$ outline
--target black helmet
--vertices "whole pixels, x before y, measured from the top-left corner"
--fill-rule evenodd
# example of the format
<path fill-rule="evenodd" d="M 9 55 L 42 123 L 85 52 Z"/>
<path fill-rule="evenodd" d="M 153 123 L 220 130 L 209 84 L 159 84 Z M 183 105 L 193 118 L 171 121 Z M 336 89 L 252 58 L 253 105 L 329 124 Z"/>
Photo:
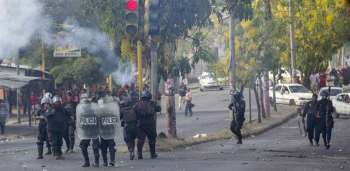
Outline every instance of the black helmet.
<path fill-rule="evenodd" d="M 104 97 L 103 97 L 99 99 L 98 102 L 99 105 L 106 104 L 108 103 L 107 99 Z"/>
<path fill-rule="evenodd" d="M 65 93 L 70 96 L 73 94 L 73 91 L 71 90 L 69 90 Z"/>
<path fill-rule="evenodd" d="M 90 101 L 86 99 L 84 99 L 80 102 L 83 104 L 90 104 Z"/>
<path fill-rule="evenodd" d="M 142 92 L 141 97 L 141 98 L 152 99 L 152 94 L 147 90 L 146 90 Z"/>
<path fill-rule="evenodd" d="M 239 91 L 235 91 L 233 94 L 234 99 L 238 101 L 239 99 L 240 101 L 242 96 L 241 93 Z"/>
<path fill-rule="evenodd" d="M 323 99 L 326 99 L 328 96 L 328 92 L 327 91 L 323 91 L 321 95 Z"/>
<path fill-rule="evenodd" d="M 129 104 L 127 100 L 122 100 L 121 102 L 120 100 L 120 105 L 121 107 L 125 107 L 129 106 Z"/>

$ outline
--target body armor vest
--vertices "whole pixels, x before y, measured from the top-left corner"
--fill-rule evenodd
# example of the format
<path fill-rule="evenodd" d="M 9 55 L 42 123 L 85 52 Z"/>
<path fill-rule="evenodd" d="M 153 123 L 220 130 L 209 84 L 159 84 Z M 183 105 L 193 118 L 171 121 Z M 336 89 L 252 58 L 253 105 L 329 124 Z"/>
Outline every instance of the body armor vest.
<path fill-rule="evenodd" d="M 131 107 L 126 107 L 124 108 L 123 109 L 124 112 L 123 117 L 123 121 L 127 123 L 130 122 L 132 122 L 137 121 L 136 114 L 134 111 L 135 110 Z"/>
<path fill-rule="evenodd" d="M 138 113 L 142 116 L 153 116 L 155 113 L 155 105 L 154 107 L 153 102 L 149 101 L 141 101 L 137 104 L 137 108 L 136 109 Z"/>

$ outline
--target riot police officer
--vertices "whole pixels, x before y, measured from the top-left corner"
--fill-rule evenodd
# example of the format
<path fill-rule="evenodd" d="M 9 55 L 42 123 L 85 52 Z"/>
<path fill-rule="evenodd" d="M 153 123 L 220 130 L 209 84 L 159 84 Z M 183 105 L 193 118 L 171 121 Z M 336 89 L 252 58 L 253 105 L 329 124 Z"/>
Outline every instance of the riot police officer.
<path fill-rule="evenodd" d="M 47 128 L 46 130 L 47 123 L 45 119 L 45 113 L 47 109 L 49 109 L 51 103 L 51 99 L 48 97 L 44 97 L 41 101 L 41 107 L 37 112 L 36 116 L 36 120 L 41 120 L 39 121 L 38 132 L 39 130 L 37 145 L 38 151 L 38 155 L 37 159 L 43 159 L 43 149 L 44 141 L 46 141 L 47 149 L 48 147 L 48 152 L 44 154 L 52 154 L 51 150 L 51 146 L 49 142 L 47 132 Z"/>
<path fill-rule="evenodd" d="M 110 156 L 110 161 L 109 166 L 114 166 L 115 162 L 115 155 L 116 151 L 115 146 L 116 145 L 114 139 L 106 139 L 101 136 L 101 143 L 100 147 L 103 161 L 104 162 L 103 166 L 105 167 L 108 166 L 107 153 L 107 149 L 109 150 Z M 108 100 L 104 97 L 103 97 L 99 99 L 98 103 L 101 109 L 103 109 L 99 112 L 103 112 L 106 111 L 104 107 L 104 105 L 108 103 Z M 103 113 L 103 116 L 107 116 L 107 118 L 109 114 Z M 110 129 L 106 129 L 103 131 L 111 131 Z M 103 125 L 102 121 L 100 124 Z M 115 105 L 117 105 L 116 103 Z"/>
<path fill-rule="evenodd" d="M 128 101 L 123 100 L 120 104 L 121 108 L 122 108 L 120 113 L 121 115 L 120 117 L 122 121 L 122 127 L 124 127 L 123 134 L 125 143 L 127 144 L 128 149 L 130 153 L 130 160 L 133 160 L 135 156 L 134 153 L 135 144 L 135 140 L 137 136 L 137 119 L 136 114 L 133 107 L 131 107 Z"/>
<path fill-rule="evenodd" d="M 152 97 L 151 93 L 147 90 L 146 90 L 142 92 L 141 99 L 135 106 L 134 109 L 138 119 L 138 124 L 137 122 L 138 130 L 138 134 L 137 151 L 138 159 L 143 159 L 142 152 L 142 150 L 146 136 L 148 137 L 149 143 L 151 158 L 155 158 L 159 156 L 155 153 L 155 147 L 157 134 L 156 129 L 156 122 L 154 118 L 155 113 L 161 111 L 161 107 L 152 101 L 151 102 Z"/>
<path fill-rule="evenodd" d="M 334 123 L 332 115 L 332 112 L 334 112 L 334 108 L 332 104 L 332 101 L 327 98 L 328 96 L 328 92 L 322 92 L 322 98 L 317 104 L 316 108 L 317 118 L 319 118 L 319 122 L 320 126 L 319 133 L 316 134 L 318 134 L 322 133 L 322 137 L 324 142 L 325 148 L 328 149 L 330 148 L 330 143 L 332 131 L 333 126 L 334 128 Z"/>
<path fill-rule="evenodd" d="M 67 123 L 68 125 L 64 127 L 66 128 L 64 132 L 63 136 L 66 142 L 67 146 L 66 152 L 72 153 L 75 151 L 73 151 L 75 143 L 75 136 L 74 131 L 76 130 L 76 126 L 75 122 L 71 121 L 71 119 L 69 118 L 67 118 Z M 76 109 L 77 103 L 72 101 L 72 94 L 73 94 L 72 90 L 68 90 L 67 93 L 67 102 L 64 103 L 63 106 L 65 108 L 69 111 L 70 111 L 75 121 L 76 119 Z M 69 145 L 68 143 L 69 141 Z"/>
<path fill-rule="evenodd" d="M 58 160 L 65 159 L 62 155 L 62 150 L 61 148 L 63 143 L 62 140 L 63 126 L 66 120 L 66 117 L 70 117 L 73 122 L 74 118 L 71 116 L 70 112 L 61 106 L 61 100 L 60 96 L 54 96 L 53 99 L 53 104 L 52 108 L 48 109 L 45 113 L 46 118 L 47 122 L 47 129 L 49 137 L 49 139 L 52 149 L 53 155 L 55 156 L 55 160 Z"/>
<path fill-rule="evenodd" d="M 245 101 L 241 98 L 243 98 L 241 93 L 239 91 L 235 91 L 232 95 L 233 95 L 233 99 L 229 105 L 228 108 L 233 111 L 233 119 L 231 122 L 230 126 L 230 130 L 236 135 L 238 139 L 237 144 L 242 144 L 242 138 L 241 131 L 243 124 L 245 120 L 245 115 L 244 117 L 245 111 Z"/>
<path fill-rule="evenodd" d="M 95 160 L 94 165 L 94 167 L 99 167 L 99 160 L 100 156 L 99 153 L 100 143 L 98 138 L 94 139 L 84 139 L 85 136 L 87 137 L 91 137 L 98 136 L 98 129 L 96 129 L 98 125 L 97 124 L 89 123 L 90 124 L 82 125 L 82 134 L 86 134 L 88 135 L 82 135 L 79 147 L 81 148 L 82 154 L 84 158 L 84 165 L 81 167 L 90 167 L 90 163 L 88 153 L 88 146 L 90 145 L 90 141 L 92 141 L 92 147 L 94 155 Z M 81 111 L 85 117 L 92 118 L 96 118 L 93 108 L 90 101 L 86 99 L 85 99 L 80 103 L 85 106 L 81 109 L 84 111 Z M 97 120 L 98 119 L 94 120 L 97 121 Z"/>
<path fill-rule="evenodd" d="M 312 97 L 312 101 L 306 103 L 303 110 L 302 120 L 304 121 L 305 116 L 307 115 L 307 129 L 309 141 L 311 146 L 313 145 L 313 138 L 315 138 L 315 145 L 318 146 L 319 146 L 319 134 L 317 134 L 319 127 L 319 122 L 317 117 L 316 116 L 316 112 L 317 98 L 318 98 L 317 94 L 313 94 Z M 315 133 L 316 131 L 316 135 Z"/>

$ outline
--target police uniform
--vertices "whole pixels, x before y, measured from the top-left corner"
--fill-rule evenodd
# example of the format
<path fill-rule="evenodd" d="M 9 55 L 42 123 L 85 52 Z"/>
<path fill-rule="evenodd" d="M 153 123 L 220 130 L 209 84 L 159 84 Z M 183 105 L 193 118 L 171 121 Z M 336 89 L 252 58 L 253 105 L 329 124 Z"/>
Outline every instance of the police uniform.
<path fill-rule="evenodd" d="M 47 122 L 47 126 L 48 136 L 52 149 L 52 151 L 54 155 L 56 160 L 64 159 L 64 157 L 62 157 L 62 150 L 61 148 L 63 143 L 62 140 L 62 136 L 64 129 L 64 123 L 66 122 L 66 118 L 71 116 L 70 112 L 60 105 L 59 106 L 53 105 L 53 107 L 47 110 L 45 113 L 46 118 Z M 53 103 L 57 102 L 61 102 L 61 98 L 59 96 L 55 96 L 53 99 Z M 54 113 L 51 111 L 55 110 Z"/>
<path fill-rule="evenodd" d="M 136 140 L 137 134 L 137 119 L 136 114 L 133 107 L 129 106 L 130 104 L 127 102 L 122 102 L 121 105 L 122 108 L 120 117 L 122 121 L 122 125 L 124 128 L 123 132 L 124 140 L 128 147 L 128 149 L 130 153 L 130 160 L 133 160 L 134 158 L 135 138 Z"/>
<path fill-rule="evenodd" d="M 324 144 L 327 150 L 328 149 L 330 148 L 330 143 L 332 131 L 333 126 L 334 128 L 334 123 L 333 119 L 332 112 L 334 112 L 334 108 L 332 104 L 332 101 L 327 99 L 328 93 L 326 92 L 324 92 L 323 99 L 318 102 L 316 107 L 316 111 L 319 115 L 319 121 L 320 127 L 319 132 L 318 134 L 322 133 L 322 137 L 324 141 Z M 328 107 L 328 113 L 327 110 L 327 105 Z"/>
<path fill-rule="evenodd" d="M 76 129 L 76 125 L 74 121 L 73 121 L 69 118 L 67 118 L 67 120 L 63 137 L 64 137 L 65 140 L 67 145 L 67 149 L 66 152 L 68 152 L 70 151 L 72 154 L 73 152 L 75 141 L 75 133 L 74 133 Z M 76 119 L 76 109 L 77 103 L 75 102 L 69 101 L 71 102 L 66 102 L 63 104 L 64 108 L 65 108 L 69 111 L 70 111 L 75 121 Z M 69 143 L 69 144 L 67 143 L 68 141 Z"/>
<path fill-rule="evenodd" d="M 95 167 L 99 167 L 99 160 L 100 156 L 99 154 L 100 142 L 98 138 L 94 139 L 82 139 L 80 142 L 79 147 L 81 148 L 82 154 L 84 158 L 85 163 L 84 164 L 82 167 L 90 167 L 90 165 L 88 153 L 88 146 L 90 146 L 90 142 L 92 141 L 92 147 L 94 155 L 95 161 L 94 165 Z M 96 126 L 86 125 L 84 125 L 82 129 L 83 129 L 85 134 L 96 135 L 98 135 L 98 129 L 96 129 Z M 84 116 L 87 117 L 96 117 L 95 113 L 93 113 L 93 110 L 89 110 L 88 108 L 84 108 Z M 89 100 L 83 100 L 82 103 L 86 104 L 90 103 Z"/>
<path fill-rule="evenodd" d="M 318 146 L 319 144 L 319 139 L 320 137 L 318 133 L 317 132 L 319 132 L 319 122 L 317 117 L 316 116 L 316 111 L 317 101 L 309 101 L 311 102 L 307 102 L 304 106 L 302 118 L 303 116 L 303 118 L 307 116 L 307 128 L 308 136 L 310 143 L 310 145 L 313 145 L 313 138 L 315 138 L 316 145 Z M 317 96 L 316 94 L 316 98 L 317 100 Z M 316 135 L 315 133 L 316 132 Z"/>
<path fill-rule="evenodd" d="M 231 122 L 230 126 L 230 130 L 236 135 L 238 139 L 237 144 L 242 144 L 242 138 L 241 131 L 243 124 L 245 120 L 245 115 L 244 117 L 245 111 L 245 102 L 246 101 L 242 100 L 241 93 L 237 91 L 236 90 L 233 94 L 234 98 L 229 105 L 228 107 L 231 111 L 233 107 L 233 114 L 234 116 L 232 121 Z"/>
<path fill-rule="evenodd" d="M 154 117 L 155 113 L 161 111 L 161 107 L 149 99 L 153 98 L 152 97 L 150 92 L 146 90 L 142 92 L 142 99 L 135 105 L 134 109 L 138 119 L 138 136 L 137 149 L 138 159 L 143 159 L 142 152 L 142 150 L 146 136 L 148 137 L 149 143 L 151 158 L 155 158 L 158 156 L 155 152 L 155 146 L 157 134 L 156 129 L 156 123 Z"/>
<path fill-rule="evenodd" d="M 48 139 L 47 130 L 47 123 L 45 119 L 40 119 L 38 129 L 39 133 L 37 139 L 38 139 L 37 144 L 38 151 L 38 155 L 37 159 L 43 159 L 43 149 L 44 141 L 46 141 L 46 147 L 48 148 L 48 152 L 45 154 L 52 154 L 51 150 L 51 146 Z M 37 112 L 36 116 L 39 117 L 41 116 L 45 117 L 45 115 L 46 109 L 42 108 L 40 108 Z"/>
<path fill-rule="evenodd" d="M 116 151 L 115 146 L 116 145 L 114 139 L 105 139 L 101 137 L 100 138 L 100 146 L 102 157 L 104 163 L 103 166 L 107 166 L 108 165 L 107 154 L 107 150 L 109 151 L 110 155 L 110 161 L 109 165 L 112 166 L 114 166 L 115 160 L 115 155 Z M 98 104 L 100 105 L 107 104 L 108 102 L 106 98 L 104 97 L 103 97 L 99 99 Z M 108 134 L 106 131 L 112 131 L 110 130 L 116 131 L 107 127 L 114 127 L 111 125 L 107 125 L 103 127 L 106 129 L 102 130 L 107 133 L 104 134 Z M 108 113 L 104 113 L 104 117 L 108 117 L 109 114 Z M 102 121 L 98 124 L 102 124 L 103 126 L 102 120 L 99 121 Z M 101 111 L 102 113 L 103 111 L 103 107 Z M 115 115 L 111 115 L 112 118 Z M 112 135 L 112 132 L 111 133 Z"/>

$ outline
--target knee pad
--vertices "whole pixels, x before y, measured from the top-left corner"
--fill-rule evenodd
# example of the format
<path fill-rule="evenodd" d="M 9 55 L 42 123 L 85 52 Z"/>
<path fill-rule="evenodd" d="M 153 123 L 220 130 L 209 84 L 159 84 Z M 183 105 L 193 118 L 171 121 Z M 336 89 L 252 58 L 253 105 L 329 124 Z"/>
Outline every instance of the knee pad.
<path fill-rule="evenodd" d="M 73 141 L 75 140 L 75 136 L 69 136 L 69 138 L 72 142 Z"/>
<path fill-rule="evenodd" d="M 40 146 L 43 146 L 44 145 L 43 141 L 37 141 L 36 144 Z"/>

